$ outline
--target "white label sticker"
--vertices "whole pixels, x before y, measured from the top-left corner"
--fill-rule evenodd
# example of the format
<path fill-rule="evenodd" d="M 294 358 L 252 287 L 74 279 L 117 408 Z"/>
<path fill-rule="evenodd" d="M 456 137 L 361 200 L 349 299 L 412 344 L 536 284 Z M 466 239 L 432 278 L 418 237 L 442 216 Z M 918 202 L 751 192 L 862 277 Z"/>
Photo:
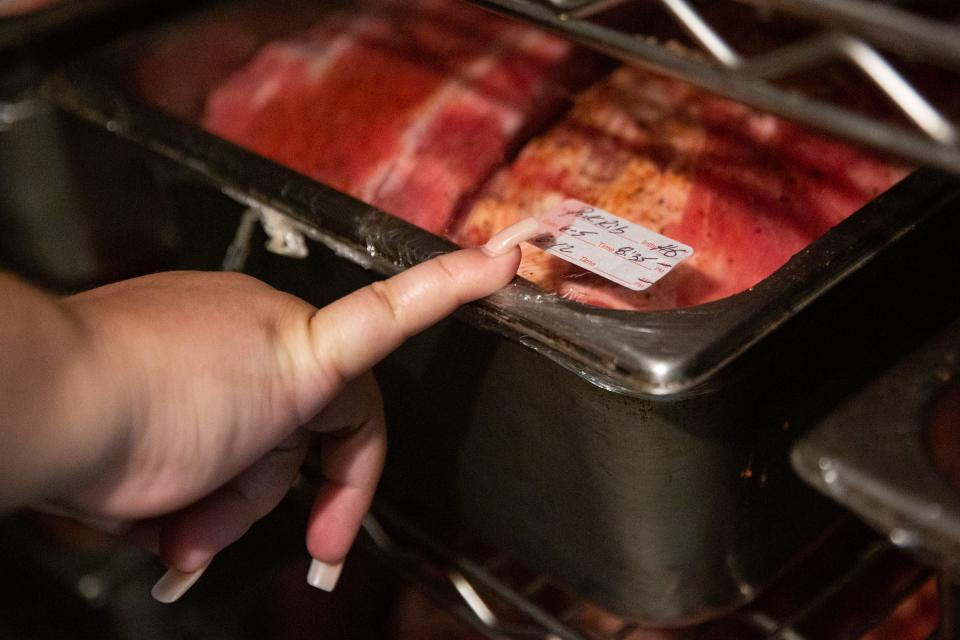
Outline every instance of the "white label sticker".
<path fill-rule="evenodd" d="M 649 287 L 694 253 L 692 248 L 603 210 L 573 199 L 569 199 L 540 218 L 541 233 L 532 239 L 530 243 L 556 256 L 632 290 L 640 291 Z"/>

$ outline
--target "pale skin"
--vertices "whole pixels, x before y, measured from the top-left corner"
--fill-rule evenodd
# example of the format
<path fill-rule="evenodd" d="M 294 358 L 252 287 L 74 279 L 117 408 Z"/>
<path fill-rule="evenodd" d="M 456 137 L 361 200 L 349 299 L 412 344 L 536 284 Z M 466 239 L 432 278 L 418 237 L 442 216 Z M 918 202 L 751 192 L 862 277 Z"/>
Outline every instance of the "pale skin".
<path fill-rule="evenodd" d="M 0 273 L 0 443 L 0 513 L 23 506 L 53 507 L 88 519 L 135 524 L 131 537 L 159 552 L 166 565 L 187 573 L 200 569 L 278 504 L 295 478 L 305 456 L 310 432 L 318 434 L 324 478 L 307 527 L 307 548 L 314 558 L 333 565 L 344 558 L 370 504 L 385 457 L 385 428 L 379 392 L 369 369 L 409 337 L 453 312 L 459 305 L 491 294 L 513 279 L 521 254 L 515 246 L 494 257 L 475 249 L 455 252 L 424 263 L 319 309 L 244 274 L 176 272 L 135 278 L 59 300 Z"/>

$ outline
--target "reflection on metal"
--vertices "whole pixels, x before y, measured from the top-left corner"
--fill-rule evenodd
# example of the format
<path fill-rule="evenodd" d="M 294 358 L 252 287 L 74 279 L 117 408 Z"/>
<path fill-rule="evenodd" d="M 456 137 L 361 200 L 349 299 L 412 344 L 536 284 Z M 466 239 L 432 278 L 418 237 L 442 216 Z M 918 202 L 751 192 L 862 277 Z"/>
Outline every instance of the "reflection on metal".
<path fill-rule="evenodd" d="M 724 40 L 700 15 L 686 0 L 661 0 L 661 2 L 676 18 L 693 38 L 718 61 L 725 66 L 733 68 L 738 67 L 741 63 L 741 58 Z"/>
<path fill-rule="evenodd" d="M 872 47 L 857 39 L 846 37 L 841 39 L 843 45 L 842 49 L 850 60 L 856 63 L 914 122 L 932 138 L 944 144 L 954 144 L 957 140 L 956 130 L 928 101 L 924 99 L 896 69 Z"/>
<path fill-rule="evenodd" d="M 38 105 L 35 99 L 29 98 L 14 102 L 0 102 L 0 131 L 6 130 L 15 124 L 29 119 L 37 113 L 38 109 Z"/>
<path fill-rule="evenodd" d="M 370 537 L 373 541 L 381 550 L 388 551 L 394 547 L 394 542 L 386 531 L 372 514 L 368 513 L 362 520 L 362 525 L 363 529 Z"/>
<path fill-rule="evenodd" d="M 784 42 L 770 50 L 747 58 L 688 0 L 469 0 L 484 7 L 540 25 L 607 54 L 663 72 L 719 94 L 917 162 L 960 172 L 960 135 L 948 116 L 920 92 L 904 67 L 899 69 L 884 51 L 914 62 L 927 62 L 939 85 L 957 81 L 956 72 L 960 72 L 960 27 L 911 13 L 878 1 L 847 0 L 728 0 L 755 7 L 757 24 L 774 13 L 814 26 L 816 32 L 800 43 Z M 809 96 L 773 83 L 796 72 L 810 70 L 839 61 L 851 63 L 915 125 L 915 129 L 878 119 L 873 115 L 852 110 L 838 99 Z M 634 33 L 596 21 L 608 11 L 626 4 L 660 5 L 689 35 L 706 56 L 679 50 L 659 33 Z"/>
<path fill-rule="evenodd" d="M 485 624 L 491 627 L 497 626 L 498 622 L 496 617 L 488 607 L 472 585 L 463 574 L 456 570 L 452 570 L 448 572 L 448 576 L 454 587 L 477 618 Z"/>

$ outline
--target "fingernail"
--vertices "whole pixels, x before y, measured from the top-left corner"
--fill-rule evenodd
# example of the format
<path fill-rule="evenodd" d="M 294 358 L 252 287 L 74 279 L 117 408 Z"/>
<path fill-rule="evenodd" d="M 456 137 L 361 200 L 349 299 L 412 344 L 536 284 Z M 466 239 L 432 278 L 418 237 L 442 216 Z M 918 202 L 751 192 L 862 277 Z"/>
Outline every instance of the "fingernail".
<path fill-rule="evenodd" d="M 329 592 L 334 589 L 338 581 L 343 565 L 342 561 L 336 564 L 329 564 L 313 558 L 308 572 L 307 583 L 314 587 Z"/>
<path fill-rule="evenodd" d="M 483 252 L 492 257 L 502 255 L 522 242 L 531 238 L 539 232 L 540 226 L 539 219 L 532 217 L 527 217 L 505 228 L 490 238 L 481 248 Z"/>
<path fill-rule="evenodd" d="M 171 603 L 176 601 L 181 597 L 192 587 L 205 571 L 207 566 L 193 572 L 182 572 L 172 568 L 167 571 L 157 582 L 152 589 L 151 593 L 154 599 L 162 603 Z"/>

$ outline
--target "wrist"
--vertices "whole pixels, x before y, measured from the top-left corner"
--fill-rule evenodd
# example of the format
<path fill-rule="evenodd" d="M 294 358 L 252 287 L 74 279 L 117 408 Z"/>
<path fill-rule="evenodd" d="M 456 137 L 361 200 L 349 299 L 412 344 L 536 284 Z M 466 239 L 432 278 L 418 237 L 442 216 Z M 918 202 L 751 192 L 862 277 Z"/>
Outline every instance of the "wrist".
<path fill-rule="evenodd" d="M 122 425 L 118 403 L 106 396 L 115 393 L 104 366 L 97 340 L 81 318 L 70 306 L 12 276 L 0 274 L 0 298 L 6 302 L 0 308 L 0 405 L 4 408 L 0 428 L 4 460 L 0 468 L 0 511 L 56 496 L 67 491 L 104 460 Z"/>
<path fill-rule="evenodd" d="M 59 383 L 54 392 L 55 411 L 51 411 L 49 428 L 56 430 L 59 443 L 58 450 L 51 450 L 51 455 L 59 457 L 59 473 L 42 497 L 49 501 L 97 515 L 84 498 L 91 488 L 100 484 L 124 462 L 130 446 L 131 407 L 129 385 L 108 333 L 86 305 L 77 303 L 73 297 L 52 301 L 63 320 L 63 327 L 70 336 L 60 364 Z"/>

